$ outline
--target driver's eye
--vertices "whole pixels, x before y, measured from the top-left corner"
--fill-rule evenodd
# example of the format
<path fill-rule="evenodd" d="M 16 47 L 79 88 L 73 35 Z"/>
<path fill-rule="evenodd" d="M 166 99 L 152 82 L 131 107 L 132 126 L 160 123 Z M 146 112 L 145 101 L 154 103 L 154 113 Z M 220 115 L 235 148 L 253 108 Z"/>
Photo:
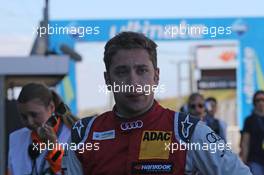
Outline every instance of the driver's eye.
<path fill-rule="evenodd" d="M 35 112 L 30 112 L 30 114 L 32 118 L 36 118 L 38 114 Z"/>
<path fill-rule="evenodd" d="M 21 116 L 22 120 L 26 121 L 27 119 L 27 115 L 23 114 L 21 114 Z"/>
<path fill-rule="evenodd" d="M 126 69 L 119 69 L 115 71 L 115 74 L 118 76 L 123 76 L 127 74 L 128 72 L 128 70 Z"/>
<path fill-rule="evenodd" d="M 145 73 L 148 72 L 148 69 L 144 68 L 141 68 L 137 70 L 137 72 L 140 76 L 141 75 Z"/>

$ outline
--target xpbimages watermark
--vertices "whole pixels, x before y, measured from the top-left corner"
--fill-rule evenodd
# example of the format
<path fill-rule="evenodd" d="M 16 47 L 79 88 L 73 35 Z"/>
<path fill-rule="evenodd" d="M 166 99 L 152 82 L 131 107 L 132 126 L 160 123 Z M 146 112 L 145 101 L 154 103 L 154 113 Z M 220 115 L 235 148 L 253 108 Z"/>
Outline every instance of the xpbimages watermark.
<path fill-rule="evenodd" d="M 132 85 L 124 84 L 123 82 L 120 84 L 116 84 L 114 81 L 113 85 L 99 85 L 99 92 L 107 94 L 111 92 L 118 93 L 140 93 L 138 94 L 144 93 L 144 95 L 149 95 L 153 92 L 154 93 L 164 93 L 166 89 L 164 84 L 158 85 L 148 85 L 150 84 L 142 85 Z"/>
<path fill-rule="evenodd" d="M 172 153 L 174 153 L 178 151 L 192 150 L 199 151 L 208 151 L 211 153 L 222 152 L 229 151 L 233 150 L 231 148 L 231 143 L 226 143 L 222 142 L 218 143 L 206 143 L 208 142 L 200 143 L 188 143 L 182 142 L 180 139 L 179 143 L 175 142 L 176 143 L 165 143 L 165 151 L 168 150 Z"/>
<path fill-rule="evenodd" d="M 56 150 L 62 149 L 65 150 L 70 150 L 75 151 L 79 153 L 84 153 L 86 151 L 98 151 L 100 149 L 99 145 L 100 147 L 99 143 L 79 143 L 77 144 L 72 142 L 70 143 L 57 143 L 55 144 L 49 141 L 46 143 L 32 143 L 33 147 L 32 149 L 35 151 L 39 151 L 41 154 L 44 151 L 51 151 L 55 149 Z"/>
<path fill-rule="evenodd" d="M 36 32 L 39 37 L 42 37 L 46 35 L 72 35 L 81 38 L 86 36 L 87 35 L 96 35 L 100 34 L 100 27 L 98 26 L 58 26 L 57 24 L 53 25 L 52 26 L 48 24 L 46 28 L 46 26 L 42 26 L 35 28 L 33 28 L 34 33 Z"/>
<path fill-rule="evenodd" d="M 232 33 L 232 27 L 230 26 L 213 26 L 197 25 L 193 25 L 182 23 L 184 24 L 174 25 L 168 25 L 164 27 L 164 34 L 172 38 L 176 38 L 178 37 L 185 38 L 188 36 L 196 37 L 199 38 L 203 36 L 204 35 L 206 35 L 212 38 L 214 38 L 223 35 L 231 35 Z"/>

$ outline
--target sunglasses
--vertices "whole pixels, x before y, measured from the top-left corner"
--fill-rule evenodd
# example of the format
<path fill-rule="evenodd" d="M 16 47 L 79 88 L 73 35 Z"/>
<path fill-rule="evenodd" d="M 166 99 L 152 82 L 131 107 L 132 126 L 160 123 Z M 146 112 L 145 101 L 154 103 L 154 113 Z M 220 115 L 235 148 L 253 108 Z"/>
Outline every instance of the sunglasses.
<path fill-rule="evenodd" d="M 255 101 L 256 103 L 260 102 L 264 102 L 264 98 L 259 98 L 255 99 Z"/>
<path fill-rule="evenodd" d="M 196 109 L 196 107 L 200 108 L 204 108 L 204 104 L 191 104 L 188 106 L 192 109 Z"/>

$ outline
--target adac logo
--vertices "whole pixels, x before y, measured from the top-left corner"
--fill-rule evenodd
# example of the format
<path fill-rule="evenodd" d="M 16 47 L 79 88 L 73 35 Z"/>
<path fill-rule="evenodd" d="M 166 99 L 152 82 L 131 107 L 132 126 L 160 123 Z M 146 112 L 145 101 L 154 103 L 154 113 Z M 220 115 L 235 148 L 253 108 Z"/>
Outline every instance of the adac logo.
<path fill-rule="evenodd" d="M 169 141 L 171 138 L 171 134 L 170 132 L 158 131 L 145 131 L 143 137 L 143 141 Z"/>
<path fill-rule="evenodd" d="M 143 132 L 142 137 L 139 154 L 139 160 L 154 159 L 168 159 L 169 157 L 169 150 L 165 150 L 164 147 L 165 143 L 169 144 L 170 142 L 171 144 L 172 136 L 172 131 L 159 131 L 147 130 Z"/>

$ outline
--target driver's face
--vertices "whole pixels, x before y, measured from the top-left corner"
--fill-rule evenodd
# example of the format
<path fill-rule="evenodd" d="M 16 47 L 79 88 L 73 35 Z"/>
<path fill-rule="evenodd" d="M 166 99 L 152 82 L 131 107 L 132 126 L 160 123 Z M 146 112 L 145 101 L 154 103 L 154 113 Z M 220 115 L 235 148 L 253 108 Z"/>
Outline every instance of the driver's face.
<path fill-rule="evenodd" d="M 120 88 L 120 92 L 114 92 L 114 96 L 117 107 L 126 113 L 131 115 L 139 113 L 146 110 L 152 103 L 154 98 L 154 93 L 150 90 L 154 85 L 158 85 L 159 75 L 159 70 L 154 68 L 153 64 L 150 59 L 148 52 L 144 49 L 122 49 L 117 52 L 112 58 L 110 67 L 108 73 L 105 73 L 106 83 L 114 88 L 114 84 L 119 85 L 123 87 L 123 89 Z"/>

